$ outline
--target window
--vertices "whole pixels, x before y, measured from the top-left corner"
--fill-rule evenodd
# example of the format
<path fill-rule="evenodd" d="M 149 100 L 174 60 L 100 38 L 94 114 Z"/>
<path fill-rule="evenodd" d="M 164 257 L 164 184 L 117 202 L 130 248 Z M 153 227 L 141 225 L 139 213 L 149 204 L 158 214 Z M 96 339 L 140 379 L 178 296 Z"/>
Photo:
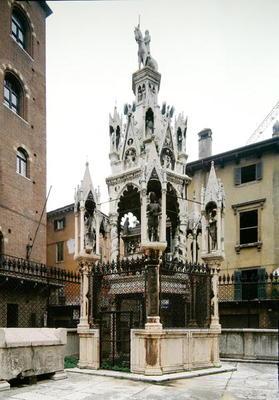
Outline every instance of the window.
<path fill-rule="evenodd" d="M 22 87 L 19 81 L 14 74 L 8 72 L 5 74 L 4 83 L 4 104 L 14 112 L 21 116 L 23 116 L 23 92 Z"/>
<path fill-rule="evenodd" d="M 60 242 L 56 243 L 56 262 L 60 262 L 64 261 L 64 242 Z"/>
<path fill-rule="evenodd" d="M 30 54 L 31 54 L 32 50 L 32 45 L 31 24 L 30 24 L 28 19 L 24 12 L 21 8 L 17 6 L 13 8 L 11 22 L 11 35 L 15 42 L 23 49 Z"/>
<path fill-rule="evenodd" d="M 18 304 L 14 304 L 8 303 L 7 306 L 7 327 L 18 327 Z"/>
<path fill-rule="evenodd" d="M 240 244 L 244 244 L 255 243 L 258 241 L 258 211 L 257 209 L 255 210 L 240 212 Z"/>
<path fill-rule="evenodd" d="M 17 159 L 16 172 L 25 177 L 28 177 L 28 156 L 26 152 L 21 148 L 18 148 L 17 153 Z"/>
<path fill-rule="evenodd" d="M 253 164 L 235 168 L 235 185 L 238 185 L 250 182 L 256 181 L 262 179 L 262 162 L 258 162 Z"/>
<path fill-rule="evenodd" d="M 12 35 L 15 40 L 19 45 L 21 48 L 26 49 L 27 40 L 26 35 L 27 37 L 27 25 L 25 20 L 21 13 L 16 10 L 14 10 L 12 14 L 11 31 Z"/>
<path fill-rule="evenodd" d="M 54 230 L 63 230 L 65 227 L 65 218 L 66 217 L 54 220 Z"/>
<path fill-rule="evenodd" d="M 250 268 L 242 270 L 235 271 L 234 276 L 234 296 L 235 300 L 245 300 L 266 299 L 266 272 L 265 268 Z"/>
<path fill-rule="evenodd" d="M 253 201 L 232 205 L 232 207 L 236 216 L 236 243 L 235 248 L 238 253 L 241 248 L 250 247 L 257 247 L 259 251 L 262 247 L 261 234 L 261 220 L 262 210 L 266 199 L 261 199 Z"/>

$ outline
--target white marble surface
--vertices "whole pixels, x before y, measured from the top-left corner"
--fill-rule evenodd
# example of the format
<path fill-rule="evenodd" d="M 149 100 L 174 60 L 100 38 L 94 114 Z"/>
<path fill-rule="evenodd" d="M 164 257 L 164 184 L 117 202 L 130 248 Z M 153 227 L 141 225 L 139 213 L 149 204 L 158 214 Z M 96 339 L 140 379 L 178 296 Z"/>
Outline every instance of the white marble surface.
<path fill-rule="evenodd" d="M 116 400 L 120 399 L 139 400 L 159 400 L 163 399 L 178 400 L 278 400 L 277 365 L 271 365 L 238 363 L 236 371 L 225 373 L 188 379 L 175 380 L 161 384 L 152 384 L 144 382 L 137 382 L 125 379 L 118 379 L 109 377 L 84 375 L 80 374 L 68 373 L 69 379 L 61 381 L 42 381 L 35 385 L 13 388 L 9 391 L 0 393 L 0 400 L 106 400 Z"/>

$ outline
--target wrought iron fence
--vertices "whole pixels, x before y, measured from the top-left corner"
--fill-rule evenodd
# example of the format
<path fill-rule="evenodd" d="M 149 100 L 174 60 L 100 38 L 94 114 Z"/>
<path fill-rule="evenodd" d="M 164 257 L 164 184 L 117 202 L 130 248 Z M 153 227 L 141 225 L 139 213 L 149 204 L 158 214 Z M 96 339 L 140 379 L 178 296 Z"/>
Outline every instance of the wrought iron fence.
<path fill-rule="evenodd" d="M 80 279 L 79 274 L 77 274 L 24 259 L 2 254 L 0 257 L 0 326 L 5 327 L 35 327 L 52 326 L 71 327 L 76 326 L 79 318 L 80 286 Z"/>
<path fill-rule="evenodd" d="M 208 327 L 210 323 L 211 281 L 211 276 L 210 269 L 205 265 L 163 261 L 160 270 L 160 314 L 163 325 L 170 328 L 185 327 Z M 124 259 L 120 261 L 104 264 L 99 264 L 92 270 L 89 281 L 89 299 L 91 319 L 93 322 L 93 314 L 96 322 L 100 317 L 100 313 L 112 311 L 133 312 L 134 327 L 143 327 L 145 322 L 146 312 L 146 261 L 145 257 L 141 257 L 134 259 Z"/>
<path fill-rule="evenodd" d="M 279 276 L 277 272 L 268 274 L 262 269 L 257 269 L 253 274 L 246 271 L 237 271 L 233 274 L 224 274 L 219 276 L 219 310 L 222 327 L 227 328 L 278 328 L 279 312 Z"/>
<path fill-rule="evenodd" d="M 212 296 L 211 283 L 211 270 L 206 264 L 198 264 L 169 261 L 166 260 L 162 263 L 160 277 L 160 315 L 165 327 L 174 328 L 193 327 L 208 328 L 211 320 L 211 300 Z"/>

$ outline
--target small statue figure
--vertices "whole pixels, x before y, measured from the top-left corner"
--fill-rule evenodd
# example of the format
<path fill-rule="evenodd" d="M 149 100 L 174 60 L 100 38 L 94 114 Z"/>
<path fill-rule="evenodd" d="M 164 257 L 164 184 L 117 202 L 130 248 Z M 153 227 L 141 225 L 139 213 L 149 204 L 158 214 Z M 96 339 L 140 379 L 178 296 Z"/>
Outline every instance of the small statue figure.
<path fill-rule="evenodd" d="M 124 222 L 123 229 L 123 235 L 128 235 L 129 233 L 129 217 L 127 216 Z"/>
<path fill-rule="evenodd" d="M 93 250 L 94 246 L 94 239 L 92 229 L 93 216 L 87 211 L 86 211 L 84 215 L 84 219 L 85 235 L 84 239 L 85 247 L 86 252 L 89 253 Z"/>
<path fill-rule="evenodd" d="M 149 57 L 150 53 L 150 45 L 151 37 L 148 30 L 145 31 L 144 43 L 147 51 L 147 54 Z"/>
<path fill-rule="evenodd" d="M 125 160 L 128 167 L 131 167 L 135 165 L 136 155 L 135 150 L 133 149 L 128 149 L 126 153 Z"/>
<path fill-rule="evenodd" d="M 146 137 L 151 137 L 153 135 L 154 129 L 153 121 L 150 117 L 150 119 L 146 119 Z"/>
<path fill-rule="evenodd" d="M 150 241 L 158 241 L 159 239 L 158 233 L 159 221 L 159 217 L 161 213 L 161 207 L 158 201 L 157 200 L 156 195 L 154 192 L 150 192 L 150 203 L 147 207 L 148 225 L 148 236 Z"/>
<path fill-rule="evenodd" d="M 181 128 L 178 128 L 177 133 L 177 148 L 180 153 L 182 150 L 182 144 L 183 140 Z"/>
<path fill-rule="evenodd" d="M 209 213 L 209 218 L 208 229 L 209 235 L 211 239 L 211 245 L 209 245 L 209 252 L 216 249 L 217 243 L 217 222 L 215 216 L 216 218 L 216 209 L 212 209 Z"/>

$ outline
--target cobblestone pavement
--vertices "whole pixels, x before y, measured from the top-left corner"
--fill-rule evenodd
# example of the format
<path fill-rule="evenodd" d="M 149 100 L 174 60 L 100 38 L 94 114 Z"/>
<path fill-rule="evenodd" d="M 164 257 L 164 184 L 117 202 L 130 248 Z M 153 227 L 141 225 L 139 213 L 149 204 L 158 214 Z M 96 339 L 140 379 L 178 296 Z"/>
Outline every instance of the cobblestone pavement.
<path fill-rule="evenodd" d="M 0 400 L 97 400 L 119 400 L 123 399 L 128 400 L 132 399 L 137 400 L 214 400 L 279 400 L 278 387 L 278 374 L 277 365 L 268 364 L 234 363 L 237 367 L 237 371 L 187 379 L 183 379 L 164 383 L 165 384 L 155 384 L 98 376 L 91 376 L 82 374 L 68 373 L 69 379 L 57 381 L 42 381 L 37 384 L 25 386 L 18 388 L 12 388 L 10 391 L 0 392 Z"/>

